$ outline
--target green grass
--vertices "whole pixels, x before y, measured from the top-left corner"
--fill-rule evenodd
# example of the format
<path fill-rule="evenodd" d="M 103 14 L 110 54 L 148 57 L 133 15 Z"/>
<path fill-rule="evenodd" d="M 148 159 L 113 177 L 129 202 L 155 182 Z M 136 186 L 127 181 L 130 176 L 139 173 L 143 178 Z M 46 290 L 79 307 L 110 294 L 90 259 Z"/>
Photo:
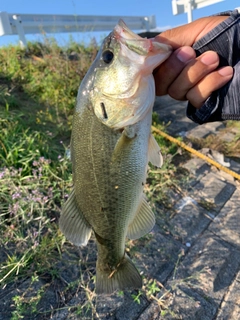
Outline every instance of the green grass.
<path fill-rule="evenodd" d="M 88 48 L 72 43 L 66 48 L 59 47 L 54 40 L 47 40 L 45 44 L 29 43 L 28 50 L 23 50 L 18 47 L 11 46 L 0 49 L 0 156 L 0 177 L 1 183 L 0 200 L 0 285 L 2 289 L 9 288 L 24 280 L 34 276 L 41 277 L 48 273 L 57 273 L 54 266 L 61 257 L 65 240 L 58 228 L 57 224 L 62 204 L 66 199 L 71 189 L 72 183 L 71 164 L 66 155 L 66 150 L 69 146 L 72 115 L 80 82 L 95 57 L 97 48 L 92 46 Z M 40 289 L 30 297 L 26 293 L 14 296 L 11 303 L 12 307 L 12 319 L 24 318 L 28 314 L 36 314 L 38 304 L 44 294 L 45 288 Z M 75 60 L 71 60 L 68 55 L 75 51 Z"/>
<path fill-rule="evenodd" d="M 58 221 L 62 205 L 71 190 L 72 185 L 71 164 L 65 153 L 69 146 L 73 109 L 75 104 L 78 88 L 81 81 L 97 53 L 97 46 L 86 47 L 71 42 L 67 48 L 59 47 L 54 40 L 46 39 L 45 44 L 29 43 L 28 50 L 23 50 L 18 47 L 11 46 L 0 49 L 0 179 L 1 183 L 0 196 L 0 285 L 2 290 L 13 290 L 25 281 L 29 280 L 29 286 L 11 297 L 10 305 L 11 319 L 19 319 L 34 315 L 43 315 L 38 319 L 44 319 L 54 312 L 49 306 L 47 310 L 40 306 L 49 287 L 57 279 L 65 283 L 64 295 L 70 299 L 72 292 L 82 291 L 84 304 L 76 306 L 76 315 L 94 313 L 94 272 L 89 265 L 83 265 L 80 284 L 77 278 L 69 282 L 63 279 L 57 266 L 68 251 L 64 237 L 58 229 Z M 151 202 L 167 202 L 166 188 L 174 185 L 176 170 L 172 160 L 178 152 L 178 148 L 160 137 L 156 136 L 164 155 L 165 162 L 161 171 L 151 167 L 146 191 Z M 148 291 L 151 296 L 160 291 L 153 280 L 149 285 Z M 74 258 L 77 266 L 83 262 L 85 258 Z M 51 278 L 49 283 L 41 285 L 40 279 Z M 155 126 L 160 126 L 156 114 L 153 118 Z M 57 309 L 64 308 L 64 303 L 58 303 Z M 95 255 L 90 264 L 95 265 Z M 133 298 L 138 301 L 141 296 L 137 296 Z"/>

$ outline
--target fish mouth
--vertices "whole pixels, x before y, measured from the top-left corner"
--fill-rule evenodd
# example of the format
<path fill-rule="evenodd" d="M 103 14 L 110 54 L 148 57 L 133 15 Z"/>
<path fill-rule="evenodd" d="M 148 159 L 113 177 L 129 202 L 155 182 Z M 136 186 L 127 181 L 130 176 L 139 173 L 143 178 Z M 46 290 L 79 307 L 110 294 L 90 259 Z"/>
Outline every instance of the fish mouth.
<path fill-rule="evenodd" d="M 128 47 L 130 50 L 142 56 L 147 56 L 157 54 L 168 51 L 171 52 L 172 49 L 171 46 L 155 41 L 155 38 L 149 39 L 140 37 L 140 36 L 130 30 L 122 19 L 120 19 L 118 23 L 115 27 L 113 32 L 116 39 L 117 40 Z"/>
<path fill-rule="evenodd" d="M 94 77 L 98 76 L 91 92 L 94 103 L 94 112 L 98 119 L 105 125 L 113 129 L 122 129 L 143 120 L 152 107 L 155 99 L 155 90 L 154 79 L 152 75 L 153 70 L 166 59 L 171 53 L 171 47 L 167 45 L 159 43 L 154 39 L 149 39 L 143 38 L 131 31 L 121 19 L 114 29 L 104 41 L 98 56 L 99 70 L 97 67 L 94 72 L 98 72 Z M 111 51 L 113 59 L 108 60 L 103 54 Z"/>

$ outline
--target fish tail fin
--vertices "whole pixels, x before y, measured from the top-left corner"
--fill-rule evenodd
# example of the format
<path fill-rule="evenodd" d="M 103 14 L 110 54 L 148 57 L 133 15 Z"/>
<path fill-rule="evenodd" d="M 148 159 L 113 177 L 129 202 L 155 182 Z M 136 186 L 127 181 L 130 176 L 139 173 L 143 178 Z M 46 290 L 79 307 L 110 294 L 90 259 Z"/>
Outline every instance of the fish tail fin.
<path fill-rule="evenodd" d="M 96 276 L 96 294 L 110 294 L 117 290 L 136 289 L 140 289 L 142 286 L 142 280 L 141 276 L 131 260 L 126 254 L 116 269 L 111 272 L 104 270 L 100 267 L 97 261 Z"/>

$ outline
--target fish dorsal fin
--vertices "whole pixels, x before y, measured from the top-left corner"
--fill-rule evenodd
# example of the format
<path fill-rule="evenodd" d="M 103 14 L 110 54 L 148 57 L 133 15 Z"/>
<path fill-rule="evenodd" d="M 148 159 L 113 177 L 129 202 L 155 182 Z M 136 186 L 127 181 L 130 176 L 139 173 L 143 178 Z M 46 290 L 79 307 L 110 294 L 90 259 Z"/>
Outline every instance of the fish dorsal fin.
<path fill-rule="evenodd" d="M 75 193 L 74 189 L 73 189 L 68 199 L 64 205 L 62 211 L 59 222 L 59 226 L 61 230 L 68 240 L 74 244 L 74 245 L 81 246 L 87 245 L 87 243 L 91 235 L 91 227 L 86 220 L 83 215 L 77 204 L 76 199 Z"/>
<path fill-rule="evenodd" d="M 148 153 L 148 161 L 152 163 L 153 165 L 157 167 L 161 167 L 163 163 L 163 159 L 161 153 L 160 148 L 157 142 L 152 134 L 151 134 L 149 138 Z"/>
<path fill-rule="evenodd" d="M 133 239 L 137 239 L 141 237 L 150 232 L 153 228 L 155 224 L 155 217 L 149 205 L 143 196 L 141 202 L 135 215 L 133 220 L 128 227 L 127 236 L 128 238 Z"/>

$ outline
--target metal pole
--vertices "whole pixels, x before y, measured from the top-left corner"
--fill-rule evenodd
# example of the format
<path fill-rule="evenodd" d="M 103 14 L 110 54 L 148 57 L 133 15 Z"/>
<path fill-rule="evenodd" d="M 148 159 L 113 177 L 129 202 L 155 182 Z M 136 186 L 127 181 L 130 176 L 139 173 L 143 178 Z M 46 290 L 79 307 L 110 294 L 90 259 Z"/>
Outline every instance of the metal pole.
<path fill-rule="evenodd" d="M 144 20 L 144 28 L 147 30 L 145 31 L 150 31 L 149 21 L 148 17 L 145 17 Z"/>
<path fill-rule="evenodd" d="M 21 17 L 17 15 L 13 15 L 13 20 L 15 21 L 15 25 L 19 36 L 19 41 L 21 49 L 22 48 L 26 48 L 27 46 L 27 42 L 25 36 L 24 29 L 22 25 Z"/>
<path fill-rule="evenodd" d="M 192 22 L 193 18 L 192 20 L 192 0 L 187 0 L 187 11 L 188 23 Z"/>

